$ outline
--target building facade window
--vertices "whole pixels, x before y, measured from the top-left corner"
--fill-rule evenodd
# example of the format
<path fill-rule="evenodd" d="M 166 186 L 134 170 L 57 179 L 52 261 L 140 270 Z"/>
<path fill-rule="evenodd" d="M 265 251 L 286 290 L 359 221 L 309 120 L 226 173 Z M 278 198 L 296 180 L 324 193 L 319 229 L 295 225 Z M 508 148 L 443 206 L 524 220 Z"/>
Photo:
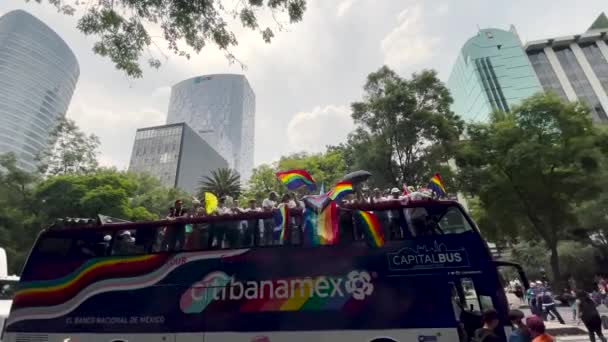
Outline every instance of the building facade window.
<path fill-rule="evenodd" d="M 604 121 L 608 120 L 605 110 L 601 105 L 593 89 L 582 68 L 578 62 L 573 52 L 570 48 L 563 48 L 555 50 L 555 53 L 561 65 L 579 100 L 587 104 L 591 111 L 594 121 Z"/>
<path fill-rule="evenodd" d="M 591 43 L 589 44 L 579 45 L 594 72 L 596 76 L 599 80 L 604 90 L 604 91 L 608 93 L 608 63 L 596 43 Z"/>
<path fill-rule="evenodd" d="M 553 92 L 560 97 L 563 101 L 569 101 L 563 88 L 544 51 L 540 50 L 536 51 L 528 52 L 528 56 L 531 63 L 544 90 Z"/>

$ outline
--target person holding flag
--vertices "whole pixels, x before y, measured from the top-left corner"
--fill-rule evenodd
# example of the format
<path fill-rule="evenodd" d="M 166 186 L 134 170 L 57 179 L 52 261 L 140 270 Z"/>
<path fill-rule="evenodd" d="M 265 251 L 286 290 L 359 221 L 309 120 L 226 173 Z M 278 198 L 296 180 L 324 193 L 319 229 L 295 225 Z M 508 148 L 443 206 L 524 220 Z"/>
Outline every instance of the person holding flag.
<path fill-rule="evenodd" d="M 427 187 L 434 193 L 436 194 L 438 198 L 445 197 L 447 193 L 444 185 L 439 174 L 440 173 L 435 173 L 433 177 L 431 179 Z"/>

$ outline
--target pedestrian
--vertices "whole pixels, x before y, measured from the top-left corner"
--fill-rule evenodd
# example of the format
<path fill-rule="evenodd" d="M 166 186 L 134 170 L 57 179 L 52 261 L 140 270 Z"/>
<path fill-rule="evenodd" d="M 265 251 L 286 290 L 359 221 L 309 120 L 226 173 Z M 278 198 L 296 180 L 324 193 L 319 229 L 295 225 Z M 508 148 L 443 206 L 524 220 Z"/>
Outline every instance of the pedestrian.
<path fill-rule="evenodd" d="M 513 329 L 509 337 L 508 342 L 530 342 L 531 338 L 530 333 L 527 327 L 523 322 L 524 315 L 522 311 L 518 310 L 511 310 L 509 313 L 509 319 L 512 325 Z"/>
<path fill-rule="evenodd" d="M 546 328 L 544 323 L 541 317 L 534 315 L 526 318 L 526 325 L 529 331 L 532 338 L 532 342 L 553 342 L 554 338 L 550 335 L 546 333 Z"/>
<path fill-rule="evenodd" d="M 488 309 L 482 313 L 482 320 L 483 326 L 475 331 L 473 341 L 478 342 L 497 342 L 501 341 L 500 337 L 494 332 L 499 323 L 498 314 L 496 310 L 492 309 Z"/>
<path fill-rule="evenodd" d="M 523 296 L 524 295 L 522 286 L 518 283 L 515 283 L 514 288 L 514 293 L 521 303 L 523 303 L 525 302 Z"/>
<path fill-rule="evenodd" d="M 606 342 L 606 338 L 603 336 L 602 329 L 602 324 L 600 316 L 598 312 L 594 301 L 590 298 L 588 294 L 583 291 L 577 291 L 577 310 L 580 318 L 584 324 L 588 331 L 589 337 L 591 342 L 596 342 L 595 334 L 599 337 L 602 342 Z"/>
<path fill-rule="evenodd" d="M 552 292 L 548 288 L 544 287 L 546 288 L 542 288 L 540 298 L 542 305 L 542 309 L 546 318 L 547 315 L 551 315 L 557 318 L 561 325 L 566 324 L 556 307 L 555 301 L 554 301 Z"/>

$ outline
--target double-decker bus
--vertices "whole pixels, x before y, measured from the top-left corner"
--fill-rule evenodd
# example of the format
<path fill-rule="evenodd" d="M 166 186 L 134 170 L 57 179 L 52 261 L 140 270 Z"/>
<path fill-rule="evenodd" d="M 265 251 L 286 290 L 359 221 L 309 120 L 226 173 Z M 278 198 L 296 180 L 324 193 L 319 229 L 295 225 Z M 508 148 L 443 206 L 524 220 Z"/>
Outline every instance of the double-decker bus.
<path fill-rule="evenodd" d="M 506 338 L 508 306 L 498 267 L 513 267 L 523 274 L 517 265 L 494 261 L 476 226 L 457 202 L 432 200 L 338 206 L 339 234 L 333 244 L 316 246 L 303 239 L 303 210 L 291 210 L 285 239 L 280 242 L 271 236 L 274 213 L 253 211 L 224 215 L 148 222 L 65 226 L 55 225 L 41 232 L 24 267 L 3 338 L 4 342 L 155 342 L 188 342 L 243 341 L 247 342 L 350 341 L 380 342 L 399 341 L 468 341 L 474 330 L 481 326 L 480 312 L 493 307 L 499 312 L 501 324 L 496 333 Z M 356 210 L 373 211 L 381 225 L 387 242 L 379 248 L 370 248 L 357 221 L 352 218 Z"/>

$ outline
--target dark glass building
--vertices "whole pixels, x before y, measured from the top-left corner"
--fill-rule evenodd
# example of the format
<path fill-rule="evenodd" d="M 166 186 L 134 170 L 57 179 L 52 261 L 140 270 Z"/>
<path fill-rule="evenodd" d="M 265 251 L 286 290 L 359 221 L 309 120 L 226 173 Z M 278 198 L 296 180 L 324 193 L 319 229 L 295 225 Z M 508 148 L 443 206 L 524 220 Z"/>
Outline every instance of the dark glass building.
<path fill-rule="evenodd" d="M 129 171 L 134 172 L 151 174 L 159 179 L 163 185 L 170 187 L 177 187 L 193 193 L 198 190 L 199 182 L 201 178 L 208 175 L 214 170 L 228 167 L 228 163 L 206 142 L 185 123 L 167 125 L 137 129 L 129 167 Z"/>

